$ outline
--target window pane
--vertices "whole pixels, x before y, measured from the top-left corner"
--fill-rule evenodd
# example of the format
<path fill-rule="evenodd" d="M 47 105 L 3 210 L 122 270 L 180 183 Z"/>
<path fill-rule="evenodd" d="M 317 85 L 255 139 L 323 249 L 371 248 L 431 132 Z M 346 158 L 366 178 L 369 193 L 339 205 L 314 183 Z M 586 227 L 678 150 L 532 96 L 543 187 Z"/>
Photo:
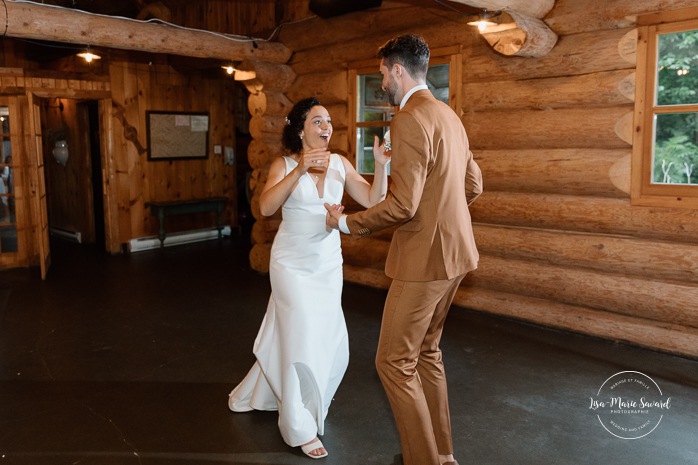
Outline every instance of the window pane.
<path fill-rule="evenodd" d="M 448 105 L 449 103 L 449 64 L 430 66 L 427 73 L 427 84 L 434 97 Z"/>
<path fill-rule="evenodd" d="M 0 253 L 8 253 L 12 252 L 14 253 L 18 252 L 17 231 L 16 226 L 5 226 L 0 223 Z"/>
<path fill-rule="evenodd" d="M 652 179 L 654 184 L 698 184 L 698 113 L 659 114 L 655 116 L 655 144 L 653 150 L 653 168 Z"/>
<path fill-rule="evenodd" d="M 378 135 L 382 140 L 384 132 L 389 128 L 389 124 L 394 114 L 394 107 L 389 103 L 387 93 L 381 89 L 382 76 L 379 72 L 357 76 L 357 122 L 385 123 L 380 126 L 357 128 L 356 159 L 357 171 L 362 174 L 374 174 L 373 145 L 373 135 Z"/>
<path fill-rule="evenodd" d="M 698 103 L 698 30 L 658 35 L 658 63 L 656 97 L 658 105 L 693 104 Z"/>
<path fill-rule="evenodd" d="M 385 133 L 389 128 L 389 126 L 380 126 L 378 127 L 366 127 L 357 129 L 357 171 L 361 174 L 374 174 L 373 144 L 374 140 L 374 135 L 378 136 L 382 143 Z M 390 166 L 388 165 L 388 175 Z"/>
<path fill-rule="evenodd" d="M 372 73 L 374 74 L 359 75 L 357 78 L 358 82 L 357 109 L 357 118 L 358 122 L 378 121 L 390 121 L 394 112 L 393 107 L 389 104 L 387 93 L 381 89 L 382 77 L 381 73 Z"/>
<path fill-rule="evenodd" d="M 9 108 L 7 107 L 0 107 L 0 121 L 2 124 L 2 134 L 6 134 L 5 135 L 9 134 L 10 130 L 9 119 Z"/>
<path fill-rule="evenodd" d="M 2 133 L 0 137 L 2 144 L 0 147 L 0 253 L 18 252 L 17 235 L 13 182 L 14 177 L 13 172 L 10 139 L 9 132 L 10 132 L 9 107 L 0 107 L 0 119 Z"/>

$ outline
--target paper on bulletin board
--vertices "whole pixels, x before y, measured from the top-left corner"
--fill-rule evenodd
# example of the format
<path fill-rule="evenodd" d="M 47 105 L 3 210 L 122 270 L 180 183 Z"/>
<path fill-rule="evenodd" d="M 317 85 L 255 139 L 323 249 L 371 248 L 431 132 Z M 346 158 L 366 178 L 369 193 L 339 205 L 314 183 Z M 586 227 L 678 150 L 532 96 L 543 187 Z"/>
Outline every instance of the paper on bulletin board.
<path fill-rule="evenodd" d="M 204 132 L 208 131 L 208 121 L 209 117 L 205 115 L 191 115 L 191 128 L 192 132 Z"/>
<path fill-rule="evenodd" d="M 191 122 L 191 118 L 190 115 L 187 115 L 179 114 L 174 116 L 175 120 L 174 121 L 174 125 L 178 127 L 181 127 L 190 126 Z"/>

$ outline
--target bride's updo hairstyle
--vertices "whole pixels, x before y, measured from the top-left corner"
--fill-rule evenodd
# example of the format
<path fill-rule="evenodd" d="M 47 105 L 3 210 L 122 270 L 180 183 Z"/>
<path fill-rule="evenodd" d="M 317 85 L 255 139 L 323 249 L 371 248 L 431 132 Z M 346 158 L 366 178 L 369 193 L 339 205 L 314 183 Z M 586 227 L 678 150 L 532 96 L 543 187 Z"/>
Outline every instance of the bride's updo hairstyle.
<path fill-rule="evenodd" d="M 286 118 L 286 125 L 284 128 L 282 136 L 282 146 L 292 154 L 300 153 L 302 150 L 302 142 L 300 135 L 304 128 L 304 124 L 309 111 L 315 106 L 321 105 L 319 101 L 314 97 L 310 97 L 298 101 L 291 110 Z"/>

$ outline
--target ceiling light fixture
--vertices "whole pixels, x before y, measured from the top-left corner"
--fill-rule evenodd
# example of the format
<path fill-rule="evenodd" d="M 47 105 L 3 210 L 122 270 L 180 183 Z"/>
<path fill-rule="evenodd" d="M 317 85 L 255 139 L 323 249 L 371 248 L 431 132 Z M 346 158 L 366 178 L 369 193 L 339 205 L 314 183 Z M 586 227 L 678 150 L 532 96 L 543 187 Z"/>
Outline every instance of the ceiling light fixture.
<path fill-rule="evenodd" d="M 87 63 L 91 63 L 94 60 L 98 60 L 102 57 L 92 52 L 89 46 L 88 46 L 86 50 L 76 55 L 84 59 Z"/>
<path fill-rule="evenodd" d="M 484 32 L 489 26 L 493 26 L 498 24 L 498 21 L 492 21 L 501 15 L 501 11 L 491 11 L 484 9 L 478 14 L 478 19 L 467 23 L 468 25 L 477 27 L 480 32 Z"/>

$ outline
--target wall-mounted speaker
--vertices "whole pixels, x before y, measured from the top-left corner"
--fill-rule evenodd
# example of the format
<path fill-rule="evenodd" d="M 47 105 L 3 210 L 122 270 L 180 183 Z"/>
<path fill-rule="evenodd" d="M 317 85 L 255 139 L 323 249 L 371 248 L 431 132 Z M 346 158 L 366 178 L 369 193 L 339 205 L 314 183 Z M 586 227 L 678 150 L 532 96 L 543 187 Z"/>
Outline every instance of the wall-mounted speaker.
<path fill-rule="evenodd" d="M 327 18 L 367 9 L 381 6 L 382 0 L 310 0 L 309 5 L 310 11 L 323 18 Z"/>

